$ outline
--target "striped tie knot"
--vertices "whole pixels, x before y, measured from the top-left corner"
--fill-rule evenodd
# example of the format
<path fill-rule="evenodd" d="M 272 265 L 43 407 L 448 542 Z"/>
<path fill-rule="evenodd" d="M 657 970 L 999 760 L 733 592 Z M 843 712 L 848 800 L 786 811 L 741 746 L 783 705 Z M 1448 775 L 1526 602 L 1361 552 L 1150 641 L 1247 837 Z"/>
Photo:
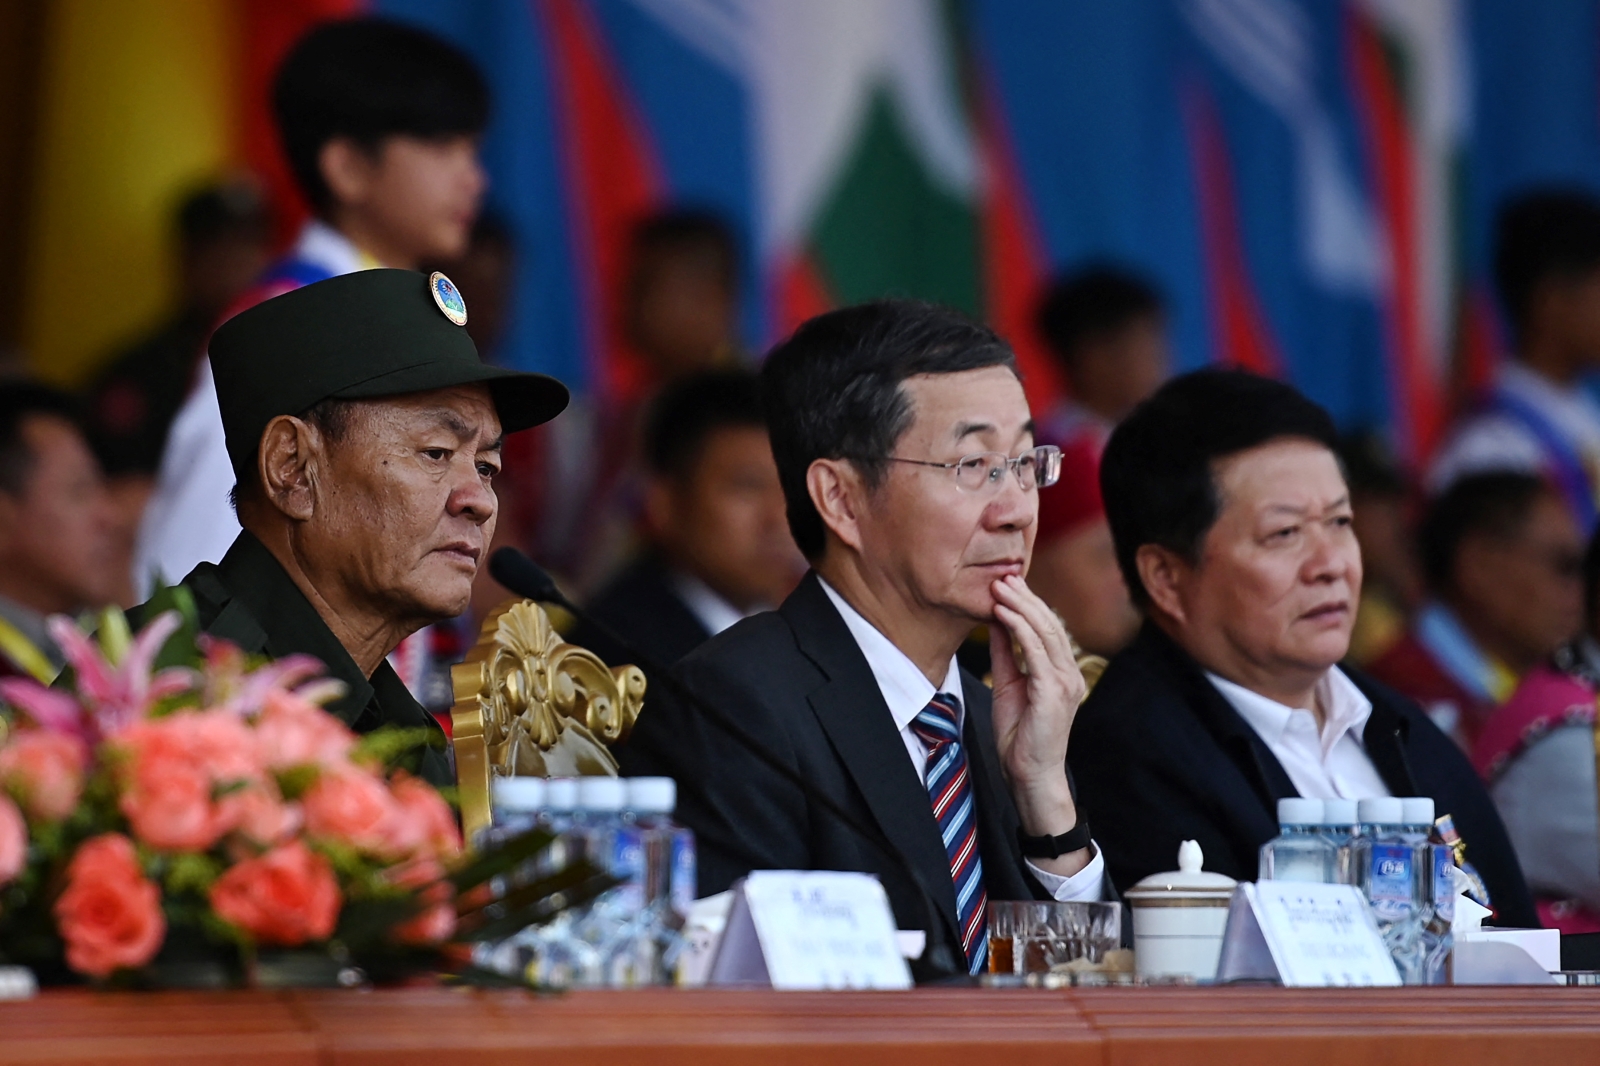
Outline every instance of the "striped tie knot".
<path fill-rule="evenodd" d="M 941 692 L 935 695 L 928 704 L 911 722 L 911 729 L 932 753 L 943 745 L 959 741 L 960 734 L 957 722 L 959 710 L 957 698 Z"/>

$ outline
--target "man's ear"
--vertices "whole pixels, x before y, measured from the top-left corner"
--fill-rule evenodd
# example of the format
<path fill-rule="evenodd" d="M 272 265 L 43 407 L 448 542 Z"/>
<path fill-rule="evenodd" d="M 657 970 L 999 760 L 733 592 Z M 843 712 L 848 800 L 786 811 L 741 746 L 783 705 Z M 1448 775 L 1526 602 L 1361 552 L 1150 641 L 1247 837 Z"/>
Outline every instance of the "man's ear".
<path fill-rule="evenodd" d="M 323 454 L 323 442 L 315 429 L 297 417 L 282 415 L 271 420 L 262 435 L 258 453 L 258 474 L 267 501 L 287 517 L 301 521 L 310 519 L 314 511 L 315 487 Z"/>
<path fill-rule="evenodd" d="M 366 200 L 376 163 L 373 154 L 348 137 L 334 137 L 323 144 L 318 156 L 318 168 L 324 182 L 337 203 L 359 203 Z"/>
<path fill-rule="evenodd" d="M 852 462 L 841 459 L 817 459 L 807 469 L 806 481 L 808 493 L 824 524 L 842 543 L 858 553 L 862 550 L 859 509 L 864 503 L 867 487 Z"/>
<path fill-rule="evenodd" d="M 1192 566 L 1176 552 L 1156 544 L 1143 544 L 1137 550 L 1135 560 L 1139 576 L 1152 606 L 1181 624 L 1187 621 L 1181 594 L 1182 585 L 1193 570 Z"/>

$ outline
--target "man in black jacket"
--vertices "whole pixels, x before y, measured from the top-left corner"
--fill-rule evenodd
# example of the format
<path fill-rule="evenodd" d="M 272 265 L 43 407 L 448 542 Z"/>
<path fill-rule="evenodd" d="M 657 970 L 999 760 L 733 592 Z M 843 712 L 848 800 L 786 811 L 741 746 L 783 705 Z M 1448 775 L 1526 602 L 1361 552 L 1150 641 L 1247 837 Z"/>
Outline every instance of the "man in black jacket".
<path fill-rule="evenodd" d="M 674 671 L 687 687 L 735 718 L 821 791 L 887 835 L 907 862 L 890 857 L 764 766 L 692 708 L 664 698 L 649 704 L 621 758 L 626 773 L 669 773 L 679 781 L 679 815 L 698 835 L 701 892 L 718 892 L 751 869 L 861 870 L 880 877 L 901 928 L 927 930 L 930 946 L 972 973 L 985 968 L 987 899 L 1101 899 L 1103 863 L 1077 813 L 1065 771 L 1066 744 L 1083 686 L 1063 627 L 1021 580 L 1032 546 L 1038 486 L 1051 484 L 1059 470 L 1059 451 L 1034 446 L 1032 422 L 1010 350 L 995 334 L 953 312 L 908 302 L 883 302 L 815 317 L 769 355 L 762 376 L 763 402 L 795 543 L 815 567 L 780 609 L 738 623 L 685 658 Z M 978 620 L 991 622 L 994 693 L 957 665 L 954 653 Z"/>
<path fill-rule="evenodd" d="M 1173 380 L 1115 430 L 1102 460 L 1102 485 L 1121 570 L 1147 621 L 1133 645 L 1115 657 L 1075 721 L 1069 757 L 1085 813 L 1093 822 L 1115 884 L 1124 888 L 1149 874 L 1173 868 L 1181 841 L 1198 840 L 1210 870 L 1253 881 L 1260 846 L 1277 834 L 1276 799 L 1431 795 L 1439 813 L 1452 816 L 1505 924 L 1537 926 L 1531 899 L 1500 819 L 1468 760 L 1414 703 L 1339 662 L 1348 648 L 1362 574 L 1345 481 L 1334 452 L 1335 430 L 1326 413 L 1287 385 L 1236 371 L 1204 370 Z"/>

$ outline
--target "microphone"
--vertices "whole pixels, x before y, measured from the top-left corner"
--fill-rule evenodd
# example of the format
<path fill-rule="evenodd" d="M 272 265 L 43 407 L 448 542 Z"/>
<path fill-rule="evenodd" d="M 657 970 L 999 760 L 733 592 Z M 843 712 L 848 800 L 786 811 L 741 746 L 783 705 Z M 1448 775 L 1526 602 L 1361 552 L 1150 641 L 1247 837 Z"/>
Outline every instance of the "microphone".
<path fill-rule="evenodd" d="M 966 966 L 956 966 L 942 937 L 935 935 L 941 926 L 938 903 L 919 872 L 896 842 L 875 823 L 863 820 L 820 789 L 731 716 L 684 685 L 665 666 L 568 599 L 547 572 L 524 553 L 510 546 L 497 549 L 489 559 L 490 576 L 510 591 L 527 599 L 557 604 L 622 648 L 638 665 L 680 699 L 688 703 L 774 773 L 799 789 L 807 799 L 853 830 L 904 872 L 922 898 L 928 924 L 922 963 L 939 978 L 966 974 Z M 698 779 L 695 773 L 685 773 L 680 780 L 692 783 Z"/>

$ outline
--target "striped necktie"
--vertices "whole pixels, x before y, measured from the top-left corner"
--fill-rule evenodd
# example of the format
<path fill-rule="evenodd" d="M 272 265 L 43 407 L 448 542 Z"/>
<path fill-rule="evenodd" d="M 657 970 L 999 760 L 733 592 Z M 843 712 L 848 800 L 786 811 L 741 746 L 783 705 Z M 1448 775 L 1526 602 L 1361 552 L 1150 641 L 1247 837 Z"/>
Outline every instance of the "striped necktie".
<path fill-rule="evenodd" d="M 926 786 L 949 860 L 956 897 L 958 923 L 970 973 L 982 973 L 987 963 L 987 898 L 977 834 L 975 805 L 966 756 L 957 723 L 960 707 L 958 698 L 940 691 L 913 720 L 910 727 L 928 749 L 926 765 Z"/>

